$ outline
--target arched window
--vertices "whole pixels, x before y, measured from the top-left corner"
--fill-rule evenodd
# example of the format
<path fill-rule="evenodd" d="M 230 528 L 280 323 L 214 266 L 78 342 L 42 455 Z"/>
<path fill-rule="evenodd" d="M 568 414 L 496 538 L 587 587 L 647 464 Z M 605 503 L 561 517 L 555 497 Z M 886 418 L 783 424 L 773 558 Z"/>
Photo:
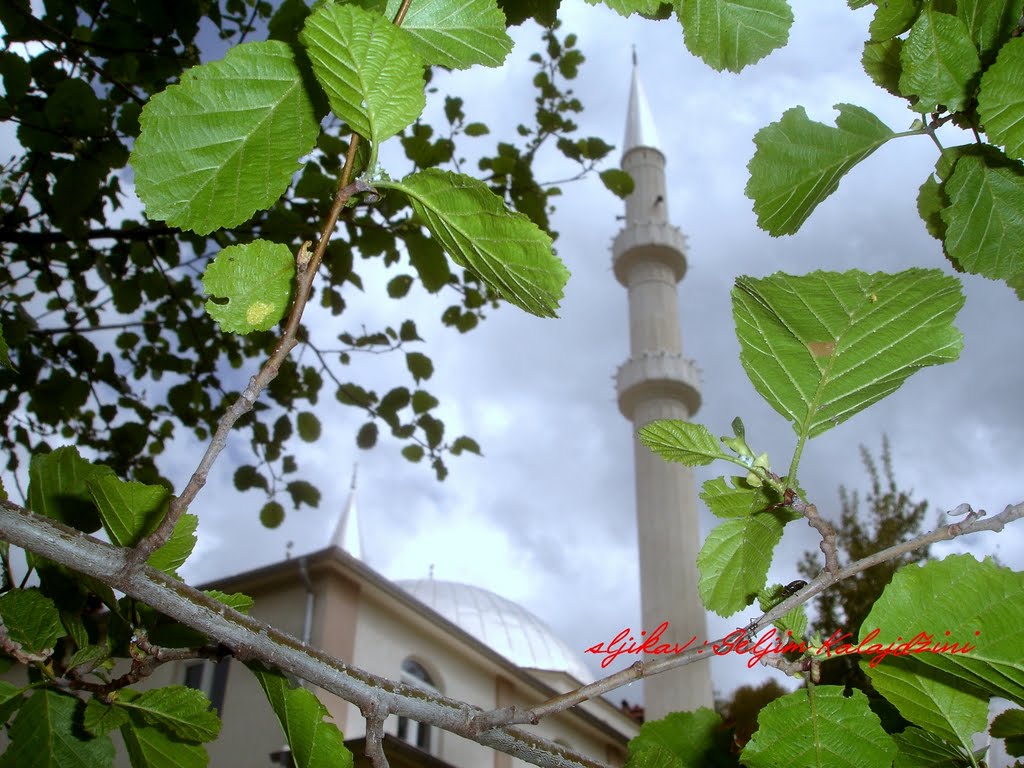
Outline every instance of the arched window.
<path fill-rule="evenodd" d="M 402 740 L 414 745 L 420 749 L 429 753 L 433 752 L 432 734 L 429 726 L 404 717 L 399 717 L 397 735 Z M 432 693 L 441 693 L 432 678 L 422 664 L 411 658 L 407 658 L 402 662 L 401 671 L 401 680 L 403 684 L 419 688 Z"/>

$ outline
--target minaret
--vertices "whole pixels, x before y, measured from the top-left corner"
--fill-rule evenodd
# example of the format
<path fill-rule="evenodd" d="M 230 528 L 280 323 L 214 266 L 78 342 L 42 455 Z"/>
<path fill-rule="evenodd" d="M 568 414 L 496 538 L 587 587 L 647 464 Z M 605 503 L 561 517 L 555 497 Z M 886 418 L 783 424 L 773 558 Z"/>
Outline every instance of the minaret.
<path fill-rule="evenodd" d="M 634 433 L 655 419 L 690 420 L 701 404 L 699 371 L 693 362 L 683 357 L 677 287 L 687 270 L 685 236 L 668 221 L 664 155 L 660 149 L 650 109 L 641 84 L 634 51 L 631 89 L 621 167 L 634 179 L 634 190 L 626 200 L 625 226 L 613 243 L 613 268 L 618 281 L 628 288 L 630 327 L 630 358 L 617 372 L 618 403 L 624 416 L 633 422 L 643 630 L 650 632 L 667 620 L 670 624 L 662 642 L 685 643 L 696 634 L 696 648 L 707 639 L 705 612 L 698 595 L 696 560 L 700 542 L 695 486 L 691 468 L 665 461 L 639 442 Z M 714 705 L 708 662 L 704 661 L 645 680 L 645 719 L 658 719 L 669 713 Z"/>
<path fill-rule="evenodd" d="M 356 505 L 356 486 L 357 464 L 353 469 L 349 495 L 345 506 L 333 532 L 330 545 L 346 552 L 359 560 L 363 560 L 363 546 Z"/>

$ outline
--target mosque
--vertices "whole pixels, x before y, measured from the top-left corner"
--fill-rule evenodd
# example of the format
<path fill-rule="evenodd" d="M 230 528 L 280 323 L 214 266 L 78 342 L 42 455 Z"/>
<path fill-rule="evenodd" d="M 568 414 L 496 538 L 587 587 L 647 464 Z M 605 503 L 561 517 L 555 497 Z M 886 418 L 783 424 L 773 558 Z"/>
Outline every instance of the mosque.
<path fill-rule="evenodd" d="M 328 547 L 202 585 L 228 592 L 244 592 L 255 599 L 251 614 L 358 668 L 488 709 L 511 705 L 531 706 L 594 680 L 579 650 L 566 645 L 542 620 L 515 603 L 479 587 L 431 578 L 391 583 L 363 560 L 354 479 L 349 495 Z M 619 408 L 635 430 L 657 418 L 691 419 L 701 402 L 697 366 L 683 357 L 676 285 L 686 272 L 685 237 L 668 222 L 664 159 L 634 59 L 621 167 L 632 175 L 636 187 L 627 200 L 624 226 L 612 245 L 614 275 L 628 289 L 631 351 L 616 376 Z M 705 615 L 697 593 L 696 557 L 699 546 L 695 485 L 690 469 L 661 460 L 635 440 L 637 518 L 644 627 L 667 621 L 706 637 Z M 223 718 L 220 739 L 208 746 L 211 765 L 227 768 L 292 764 L 279 727 L 255 679 L 229 661 L 195 661 L 167 664 L 152 675 L 154 684 L 182 683 L 205 690 Z M 638 733 L 641 713 L 599 698 L 539 723 L 534 732 L 612 767 L 625 764 L 629 740 Z M 526 766 L 524 762 L 444 731 L 392 715 L 385 724 L 384 748 L 392 767 L 465 768 Z M 645 681 L 646 715 L 653 719 L 674 711 L 713 705 L 709 664 L 697 664 Z M 366 764 L 364 719 L 355 706 L 321 690 L 317 693 L 344 735 L 358 767 Z"/>

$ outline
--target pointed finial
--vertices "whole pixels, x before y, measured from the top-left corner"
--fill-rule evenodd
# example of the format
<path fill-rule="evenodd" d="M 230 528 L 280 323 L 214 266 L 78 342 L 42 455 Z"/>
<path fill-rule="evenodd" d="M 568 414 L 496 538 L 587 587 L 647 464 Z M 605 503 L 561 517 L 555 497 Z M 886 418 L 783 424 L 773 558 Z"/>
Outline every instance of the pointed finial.
<path fill-rule="evenodd" d="M 331 539 L 331 545 L 345 551 L 357 559 L 363 560 L 363 543 L 359 523 L 356 501 L 357 463 L 353 469 L 349 495 L 345 506 L 337 523 Z"/>
<path fill-rule="evenodd" d="M 646 147 L 660 150 L 660 144 L 649 104 L 640 79 L 635 46 L 633 52 L 633 69 L 627 111 L 627 115 L 623 155 L 636 147 Z"/>

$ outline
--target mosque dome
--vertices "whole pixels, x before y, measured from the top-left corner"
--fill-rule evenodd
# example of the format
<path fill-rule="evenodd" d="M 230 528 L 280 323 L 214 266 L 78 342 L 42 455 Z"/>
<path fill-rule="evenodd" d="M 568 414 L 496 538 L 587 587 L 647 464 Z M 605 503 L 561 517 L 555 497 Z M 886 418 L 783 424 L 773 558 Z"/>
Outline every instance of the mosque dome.
<path fill-rule="evenodd" d="M 560 638 L 541 619 L 518 604 L 485 589 L 461 583 L 431 579 L 396 581 L 398 586 L 501 655 L 521 667 L 564 672 L 585 684 L 593 682 L 594 678 L 580 653 L 574 650 Z"/>

